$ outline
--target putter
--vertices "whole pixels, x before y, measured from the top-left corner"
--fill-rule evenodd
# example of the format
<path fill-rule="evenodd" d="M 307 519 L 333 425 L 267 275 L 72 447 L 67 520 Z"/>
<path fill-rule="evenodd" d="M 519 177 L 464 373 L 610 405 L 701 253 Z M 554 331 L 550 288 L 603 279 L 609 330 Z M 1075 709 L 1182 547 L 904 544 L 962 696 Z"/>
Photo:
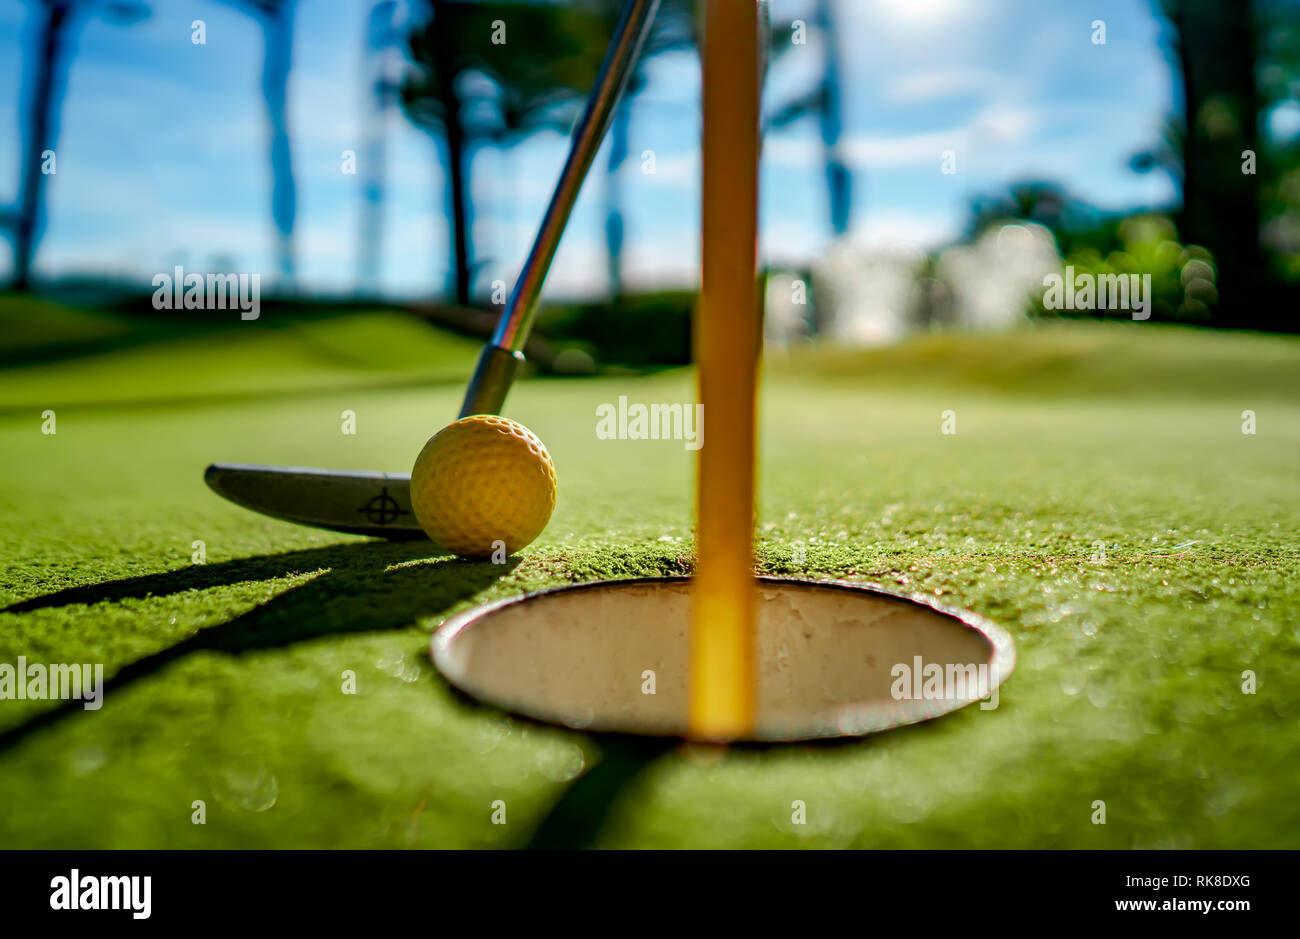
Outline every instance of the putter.
<path fill-rule="evenodd" d="M 626 0 L 588 100 L 574 131 L 571 148 L 533 244 L 493 334 L 479 356 L 458 416 L 499 413 L 524 360 L 523 351 L 546 277 L 575 202 L 651 26 L 660 0 Z M 205 470 L 205 483 L 219 495 L 247 509 L 290 522 L 344 533 L 395 539 L 425 537 L 410 507 L 408 474 L 214 462 Z"/>

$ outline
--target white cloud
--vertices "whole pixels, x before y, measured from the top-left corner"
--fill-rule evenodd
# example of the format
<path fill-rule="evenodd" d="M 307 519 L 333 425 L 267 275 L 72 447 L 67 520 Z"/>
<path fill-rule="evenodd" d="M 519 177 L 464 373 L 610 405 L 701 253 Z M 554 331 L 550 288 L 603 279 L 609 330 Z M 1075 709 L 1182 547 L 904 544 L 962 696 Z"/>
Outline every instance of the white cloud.
<path fill-rule="evenodd" d="M 880 249 L 891 249 L 909 253 L 928 251 L 947 243 L 959 235 L 956 219 L 947 214 L 925 215 L 899 210 L 878 210 L 865 212 L 855 225 L 852 234 L 852 243 L 863 248 Z"/>
<path fill-rule="evenodd" d="M 653 239 L 642 239 L 629 243 L 625 252 L 623 276 L 626 285 L 632 288 L 662 288 L 667 285 L 690 286 L 698 283 L 700 255 L 698 229 L 693 227 L 673 232 L 661 233 L 664 237 Z"/>
<path fill-rule="evenodd" d="M 807 135 L 797 136 L 781 133 L 767 135 L 763 142 L 762 159 L 765 163 L 794 168 L 807 168 L 819 165 L 824 160 L 822 143 L 817 139 Z"/>
<path fill-rule="evenodd" d="M 982 5 L 972 0 L 832 0 L 837 23 L 842 29 L 846 24 L 855 28 L 870 28 L 877 38 L 921 37 L 925 34 L 949 34 L 957 27 L 982 12 Z"/>
<path fill-rule="evenodd" d="M 641 170 L 641 164 L 639 159 L 634 163 L 630 161 L 624 172 L 628 174 L 629 178 L 642 181 L 645 185 L 679 188 L 695 186 L 699 184 L 701 171 L 700 154 L 695 149 L 681 153 L 656 155 L 654 173 L 646 173 Z"/>
<path fill-rule="evenodd" d="M 872 6 L 879 12 L 894 22 L 904 26 L 941 26 L 948 27 L 965 16 L 970 11 L 972 4 L 967 0 L 874 0 Z"/>
<path fill-rule="evenodd" d="M 905 166 L 929 162 L 937 166 L 944 150 L 959 148 L 968 138 L 961 128 L 920 134 L 894 136 L 859 134 L 848 137 L 840 145 L 841 156 L 851 165 L 865 169 Z"/>
<path fill-rule="evenodd" d="M 1004 83 L 995 70 L 978 67 L 925 69 L 909 72 L 890 81 L 883 90 L 882 97 L 885 101 L 895 104 L 912 104 L 964 94 L 987 94 Z"/>
<path fill-rule="evenodd" d="M 885 135 L 855 134 L 841 142 L 841 156 L 852 166 L 863 169 L 873 169 L 930 164 L 938 167 L 944 150 L 956 151 L 959 163 L 990 149 L 1013 148 L 1023 143 L 1038 124 L 1040 119 L 1035 112 L 1025 107 L 997 105 L 980 112 L 967 124 L 943 130 L 914 134 L 889 136 Z"/>

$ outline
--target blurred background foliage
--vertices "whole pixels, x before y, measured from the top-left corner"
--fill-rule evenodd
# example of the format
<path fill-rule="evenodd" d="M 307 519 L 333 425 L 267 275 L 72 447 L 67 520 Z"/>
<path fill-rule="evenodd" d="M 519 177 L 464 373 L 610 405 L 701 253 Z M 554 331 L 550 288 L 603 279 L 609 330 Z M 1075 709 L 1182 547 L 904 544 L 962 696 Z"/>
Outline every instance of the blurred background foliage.
<path fill-rule="evenodd" d="M 1164 47 L 1176 78 L 1183 106 L 1168 117 L 1160 140 L 1131 159 L 1135 172 L 1167 172 L 1181 194 L 1180 203 L 1151 211 L 1103 212 L 1046 181 L 1028 181 L 1007 193 L 974 200 L 972 234 L 1014 218 L 1038 222 L 1053 232 L 1066 263 L 1088 273 L 1146 273 L 1152 275 L 1156 319 L 1227 327 L 1296 332 L 1300 289 L 1300 135 L 1285 137 L 1259 133 L 1266 114 L 1282 103 L 1295 101 L 1300 90 L 1300 21 L 1296 4 L 1282 0 L 1225 3 L 1200 0 L 1159 0 L 1165 23 Z"/>
<path fill-rule="evenodd" d="M 902 255 L 861 246 L 853 237 L 855 222 L 874 211 L 864 200 L 873 180 L 845 157 L 845 49 L 859 55 L 870 36 L 845 36 L 837 0 L 807 0 L 793 18 L 774 8 L 772 63 L 811 49 L 813 65 L 767 95 L 764 129 L 770 143 L 812 121 L 820 147 L 828 250 L 809 265 L 768 270 L 769 336 L 783 345 L 804 341 L 879 342 L 921 329 L 1005 327 L 1028 315 L 1126 317 L 1126 311 L 1045 311 L 1041 276 L 1068 267 L 1087 274 L 1150 274 L 1154 320 L 1295 333 L 1300 297 L 1300 133 L 1269 125 L 1282 106 L 1300 110 L 1300 20 L 1294 0 L 1152 0 L 1175 89 L 1169 113 L 1148 147 L 1132 155 L 1131 172 L 1166 175 L 1178 197 L 1167 204 L 1102 209 L 1053 178 L 1028 178 L 971 199 L 968 229 L 956 243 Z M 258 22 L 264 38 L 261 93 L 277 271 L 269 309 L 284 317 L 327 317 L 360 305 L 402 310 L 466 336 L 485 336 L 504 298 L 481 275 L 487 261 L 474 245 L 475 178 L 485 146 L 509 160 L 521 140 L 570 129 L 596 73 L 621 4 L 618 0 L 382 0 L 367 7 L 363 84 L 371 103 L 360 150 L 361 223 L 356 234 L 356 290 L 330 295 L 300 281 L 293 124 L 287 117 L 296 23 L 309 0 L 228 0 L 228 5 Z M 694 291 L 678 282 L 628 288 L 625 171 L 631 152 L 631 116 L 653 79 L 655 60 L 698 45 L 697 20 L 691 0 L 662 0 L 655 30 L 613 123 L 601 187 L 607 290 L 575 303 L 552 297 L 540 318 L 531 356 L 541 368 L 580 374 L 608 366 L 646 367 L 688 362 Z M 58 178 L 41 170 L 57 138 L 68 71 L 83 25 L 95 16 L 127 29 L 160 11 L 137 0 L 26 0 L 30 21 L 24 67 L 23 137 L 15 200 L 0 217 L 12 248 L 11 300 L 35 290 L 69 304 L 157 322 L 173 314 L 152 309 L 146 289 L 73 277 L 45 283 L 32 275 L 41 246 L 47 194 Z M 396 302 L 377 286 L 385 247 L 385 213 L 399 192 L 383 168 L 392 113 L 428 134 L 437 146 L 440 202 L 429 207 L 430 225 L 445 228 L 445 284 L 432 284 L 420 302 Z M 33 354 L 35 326 L 22 344 L 6 339 L 7 361 Z M 204 319 L 229 326 L 224 315 L 187 310 L 188 329 Z"/>

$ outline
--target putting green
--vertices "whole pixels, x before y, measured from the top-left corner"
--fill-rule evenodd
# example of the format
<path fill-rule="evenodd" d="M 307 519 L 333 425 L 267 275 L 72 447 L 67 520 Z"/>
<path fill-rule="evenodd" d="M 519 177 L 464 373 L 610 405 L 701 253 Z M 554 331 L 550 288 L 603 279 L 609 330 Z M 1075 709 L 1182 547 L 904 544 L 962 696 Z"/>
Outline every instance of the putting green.
<path fill-rule="evenodd" d="M 682 441 L 597 439 L 599 404 L 689 402 L 691 372 L 523 382 L 506 409 L 545 440 L 560 475 L 557 509 L 542 538 L 503 568 L 434 556 L 429 545 L 372 542 L 267 520 L 218 499 L 202 483 L 202 467 L 215 460 L 407 471 L 426 437 L 454 415 L 474 346 L 394 317 L 369 315 L 281 329 L 269 321 L 0 372 L 0 607 L 0 663 L 103 663 L 111 684 L 101 710 L 51 714 L 51 701 L 0 701 L 0 847 L 503 847 L 524 845 L 564 792 L 599 770 L 610 741 L 509 719 L 454 696 L 427 659 L 429 633 L 451 612 L 555 583 L 690 572 L 693 454 Z M 967 709 L 931 723 L 841 745 L 669 750 L 634 765 L 640 771 L 588 807 L 601 846 L 1110 847 L 1300 847 L 1295 730 L 1300 714 L 1300 340 L 1128 324 L 1049 324 L 1001 337 L 930 336 L 878 353 L 809 349 L 769 359 L 763 392 L 758 553 L 762 571 L 875 582 L 928 594 L 996 619 L 1015 636 L 1020 661 L 994 710 Z M 57 434 L 41 433 L 43 410 L 56 411 Z M 116 336 L 115 324 L 89 320 L 94 336 Z M 357 434 L 341 433 L 343 411 L 355 411 Z M 1255 412 L 1256 434 L 1242 434 L 1245 410 Z M 793 823 L 794 801 L 805 804 L 806 824 Z M 941 433 L 949 410 L 957 433 Z"/>

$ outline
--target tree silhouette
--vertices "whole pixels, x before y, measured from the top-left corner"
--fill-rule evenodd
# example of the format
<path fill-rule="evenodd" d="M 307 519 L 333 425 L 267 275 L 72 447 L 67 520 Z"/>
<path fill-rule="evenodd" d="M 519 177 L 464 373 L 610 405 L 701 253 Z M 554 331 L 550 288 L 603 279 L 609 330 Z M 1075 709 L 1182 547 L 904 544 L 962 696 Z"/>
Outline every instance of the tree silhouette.
<path fill-rule="evenodd" d="M 287 125 L 287 94 L 292 54 L 294 0 L 226 0 L 251 15 L 261 24 L 264 40 L 264 55 L 261 88 L 266 108 L 269 144 L 269 162 L 272 178 L 271 213 L 277 236 L 278 267 L 282 280 L 281 287 L 293 288 L 296 276 L 296 255 L 293 238 L 296 215 L 296 188 L 293 171 L 291 146 Z"/>
<path fill-rule="evenodd" d="M 470 230 L 470 166 L 473 146 L 489 140 L 501 145 L 546 126 L 567 130 L 577 112 L 577 105 L 592 84 L 608 38 L 601 15 L 590 2 L 574 6 L 463 0 L 427 0 L 431 16 L 412 30 L 408 45 L 416 68 L 402 87 L 402 100 L 407 114 L 417 126 L 443 138 L 448 159 L 446 200 L 452 216 L 452 287 L 457 303 L 469 304 L 474 264 Z"/>
<path fill-rule="evenodd" d="M 54 149 L 70 58 L 71 32 L 79 15 L 93 11 L 99 11 L 112 22 L 128 25 L 143 19 L 150 12 L 145 5 L 126 0 L 35 0 L 34 5 L 40 18 L 30 71 L 31 76 L 23 160 L 21 164 L 18 207 L 4 219 L 13 231 L 14 262 L 13 289 L 29 290 L 32 264 L 43 226 L 45 153 Z"/>
<path fill-rule="evenodd" d="M 1134 157 L 1133 166 L 1140 171 L 1159 168 L 1168 171 L 1183 195 L 1175 216 L 1181 239 L 1210 249 L 1218 272 L 1219 303 L 1212 310 L 1213 325 L 1270 329 L 1292 329 L 1285 307 L 1294 304 L 1295 290 L 1288 293 L 1267 266 L 1261 244 L 1262 211 L 1266 193 L 1276 192 L 1283 162 L 1269 156 L 1268 142 L 1259 135 L 1261 113 L 1270 102 L 1285 97 L 1294 86 L 1300 54 L 1300 33 L 1290 0 L 1243 0 L 1229 4 L 1204 0 L 1156 0 L 1169 26 L 1166 47 L 1182 100 L 1182 110 L 1167 121 L 1160 145 Z M 1246 171 L 1247 154 L 1254 155 L 1255 172 Z"/>
<path fill-rule="evenodd" d="M 362 203 L 358 243 L 356 282 L 358 292 L 377 292 L 383 253 L 383 209 L 386 196 L 386 178 L 387 124 L 391 107 L 400 99 L 401 77 L 394 73 L 394 57 L 407 25 L 401 21 L 401 5 L 395 0 L 380 0 L 369 12 L 364 38 L 363 82 L 367 92 L 363 122 L 364 134 L 358 169 Z"/>
<path fill-rule="evenodd" d="M 605 229 L 610 296 L 616 300 L 622 295 L 622 256 L 625 234 L 621 174 L 629 152 L 631 113 L 636 98 L 647 84 L 646 69 L 650 61 L 658 55 L 695 46 L 697 42 L 693 4 L 690 0 L 660 0 L 651 31 L 635 64 L 622 97 L 613 115 L 610 130 L 610 146 L 606 168 L 605 192 Z M 621 0 L 605 0 L 605 14 L 612 29 L 623 6 Z"/>
<path fill-rule="evenodd" d="M 840 140 L 842 133 L 842 112 L 840 98 L 842 72 L 831 0 L 815 0 L 811 25 L 820 51 L 822 69 L 814 87 L 779 106 L 768 119 L 768 126 L 774 128 L 786 126 L 809 116 L 816 116 L 823 147 L 823 161 L 828 193 L 830 229 L 834 236 L 846 234 L 850 224 L 852 201 L 852 173 L 840 155 Z M 776 58 L 798 47 L 794 45 L 795 26 L 793 21 L 775 28 L 773 36 L 773 48 Z"/>

